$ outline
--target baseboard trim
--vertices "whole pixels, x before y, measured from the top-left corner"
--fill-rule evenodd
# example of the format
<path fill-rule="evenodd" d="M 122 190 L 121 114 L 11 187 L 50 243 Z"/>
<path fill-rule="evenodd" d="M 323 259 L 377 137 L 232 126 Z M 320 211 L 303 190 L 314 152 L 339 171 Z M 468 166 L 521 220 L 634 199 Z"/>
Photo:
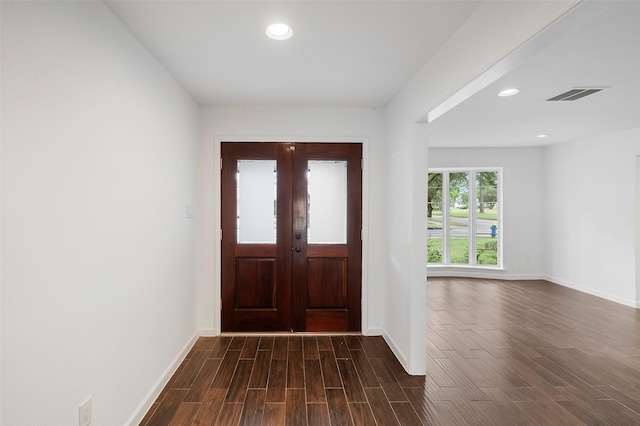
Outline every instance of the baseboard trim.
<path fill-rule="evenodd" d="M 371 327 L 367 329 L 362 331 L 362 335 L 367 336 L 383 336 L 384 330 L 383 332 L 383 328 L 379 327 Z"/>
<path fill-rule="evenodd" d="M 409 366 L 408 360 L 404 354 L 399 348 L 395 341 L 390 337 L 386 331 L 382 330 L 382 336 L 398 360 L 406 371 L 410 371 Z"/>
<path fill-rule="evenodd" d="M 194 345 L 200 335 L 200 331 L 196 331 L 172 361 L 170 365 L 163 373 L 140 403 L 130 418 L 125 422 L 125 426 L 138 426 L 142 420 L 169 381 Z"/>
<path fill-rule="evenodd" d="M 555 284 L 585 293 L 594 296 L 620 304 L 631 307 L 636 309 L 640 307 L 640 302 L 630 299 L 624 298 L 605 292 L 582 286 L 569 281 L 550 276 L 545 276 L 544 279 Z"/>
<path fill-rule="evenodd" d="M 427 269 L 427 284 L 428 282 L 428 278 L 433 277 L 452 277 L 475 278 L 488 279 L 511 280 L 538 280 L 547 279 L 547 276 L 536 274 L 507 274 L 499 271 L 483 270 L 477 269 L 473 270 L 457 269 L 451 269 L 433 270 Z"/>

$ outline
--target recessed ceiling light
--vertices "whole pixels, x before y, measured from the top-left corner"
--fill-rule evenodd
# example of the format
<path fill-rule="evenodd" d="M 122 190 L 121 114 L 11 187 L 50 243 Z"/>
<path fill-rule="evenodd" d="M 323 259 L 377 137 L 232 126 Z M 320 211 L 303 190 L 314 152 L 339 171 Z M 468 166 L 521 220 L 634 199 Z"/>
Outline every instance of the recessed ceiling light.
<path fill-rule="evenodd" d="M 275 40 L 285 40 L 289 39 L 292 35 L 292 29 L 289 25 L 281 23 L 275 23 L 268 26 L 266 30 L 266 35 L 271 38 Z"/>
<path fill-rule="evenodd" d="M 509 89 L 505 89 L 498 93 L 498 96 L 502 97 L 506 97 L 515 95 L 515 94 L 519 93 L 519 89 L 515 88 L 511 88 Z"/>
<path fill-rule="evenodd" d="M 551 135 L 547 134 L 540 134 L 536 135 L 536 138 L 547 138 Z"/>

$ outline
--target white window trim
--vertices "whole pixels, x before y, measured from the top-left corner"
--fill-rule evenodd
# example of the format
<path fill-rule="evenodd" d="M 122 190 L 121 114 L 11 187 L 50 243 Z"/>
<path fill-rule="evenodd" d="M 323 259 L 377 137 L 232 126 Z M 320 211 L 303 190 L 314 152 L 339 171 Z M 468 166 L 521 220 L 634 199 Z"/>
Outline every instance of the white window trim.
<path fill-rule="evenodd" d="M 484 167 L 462 168 L 429 168 L 428 173 L 443 173 L 442 186 L 442 205 L 448 207 L 442 212 L 443 218 L 443 229 L 442 264 L 431 264 L 427 263 L 427 268 L 477 269 L 484 270 L 503 270 L 503 240 L 504 230 L 503 207 L 504 202 L 503 193 L 503 171 L 502 167 Z M 476 208 L 469 208 L 469 264 L 450 264 L 449 245 L 450 230 L 448 225 L 450 218 L 449 211 L 450 199 L 449 182 L 448 175 L 451 173 L 460 173 L 464 172 L 469 174 L 469 182 L 473 183 L 469 188 L 468 200 L 476 200 L 476 172 L 496 171 L 498 175 L 498 216 L 497 220 L 499 227 L 497 238 L 498 242 L 497 265 L 492 265 L 476 264 L 476 251 L 477 247 L 476 240 Z M 444 178 L 446 173 L 447 179 Z"/>

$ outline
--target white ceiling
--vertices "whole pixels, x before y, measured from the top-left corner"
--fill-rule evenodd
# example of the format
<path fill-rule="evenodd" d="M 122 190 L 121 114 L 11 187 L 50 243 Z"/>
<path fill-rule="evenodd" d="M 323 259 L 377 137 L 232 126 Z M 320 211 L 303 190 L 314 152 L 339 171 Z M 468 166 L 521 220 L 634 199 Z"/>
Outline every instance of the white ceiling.
<path fill-rule="evenodd" d="M 611 133 L 640 126 L 640 2 L 626 1 L 615 4 L 591 21 L 547 47 L 520 66 L 437 119 L 430 124 L 430 147 L 503 147 L 549 145 Z M 549 102 L 545 100 L 577 87 L 608 87 L 604 90 L 576 101 Z M 520 88 L 520 94 L 500 99 L 496 93 L 509 87 Z M 537 139 L 537 134 L 550 134 L 549 138 Z M 578 7 L 591 7 L 587 4 Z"/>
<path fill-rule="evenodd" d="M 105 1 L 108 6 L 197 101 L 204 105 L 320 106 L 384 107 L 477 7 L 477 1 L 191 1 L 129 1 Z M 430 124 L 430 147 L 529 146 L 558 143 L 640 126 L 640 2 L 624 1 L 610 8 L 597 18 L 543 50 L 513 71 L 490 85 Z M 610 87 L 604 91 L 574 102 L 544 102 L 549 98 L 572 88 L 583 87 Z M 272 41 L 264 35 L 266 26 L 276 21 L 285 21 L 293 27 L 293 38 L 283 42 Z M 522 93 L 510 98 L 497 98 L 497 91 L 510 86 L 518 87 Z M 551 138 L 535 139 L 538 133 L 549 133 Z"/>
<path fill-rule="evenodd" d="M 455 31 L 477 6 L 479 2 L 405 1 L 175 1 L 106 1 L 108 6 L 175 77 L 198 103 L 209 105 L 327 106 L 378 107 L 385 106 L 417 71 Z M 275 41 L 265 37 L 266 26 L 282 20 L 293 27 L 293 37 L 286 41 Z"/>

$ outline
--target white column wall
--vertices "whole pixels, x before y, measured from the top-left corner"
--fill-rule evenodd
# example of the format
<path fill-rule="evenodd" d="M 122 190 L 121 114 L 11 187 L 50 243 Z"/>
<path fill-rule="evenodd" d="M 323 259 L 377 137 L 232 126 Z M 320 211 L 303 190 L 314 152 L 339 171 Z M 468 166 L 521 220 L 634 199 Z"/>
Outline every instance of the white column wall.
<path fill-rule="evenodd" d="M 196 154 L 198 135 L 198 107 L 101 2 L 2 2 L 2 243 L 2 319 L 2 425 L 78 425 L 78 405 L 91 396 L 93 400 L 93 426 L 124 425 L 194 336 L 194 221 L 186 218 L 185 207 L 195 202 Z"/>
<path fill-rule="evenodd" d="M 426 355 L 426 306 L 413 300 L 423 294 L 426 278 L 426 207 L 427 155 L 425 146 L 428 142 L 426 137 L 420 137 L 417 123 L 424 120 L 441 102 L 454 99 L 456 104 L 476 92 L 466 89 L 463 96 L 452 96 L 487 71 L 511 52 L 529 40 L 575 6 L 577 1 L 565 2 L 482 2 L 460 28 L 399 93 L 387 108 L 388 113 L 387 138 L 389 157 L 388 203 L 387 229 L 389 240 L 387 287 L 385 291 L 385 335 L 406 369 L 413 374 L 424 374 Z M 508 72 L 509 66 L 486 75 L 474 90 L 478 90 Z M 419 265 L 412 265 L 420 256 L 425 260 Z M 422 165 L 411 160 L 423 157 Z M 416 188 L 426 188 L 420 197 Z"/>
<path fill-rule="evenodd" d="M 547 277 L 551 281 L 614 301 L 636 307 L 639 301 L 636 280 L 636 189 L 637 157 L 640 153 L 640 127 L 614 134 L 547 147 L 545 153 L 545 191 L 547 200 L 545 217 Z"/>

